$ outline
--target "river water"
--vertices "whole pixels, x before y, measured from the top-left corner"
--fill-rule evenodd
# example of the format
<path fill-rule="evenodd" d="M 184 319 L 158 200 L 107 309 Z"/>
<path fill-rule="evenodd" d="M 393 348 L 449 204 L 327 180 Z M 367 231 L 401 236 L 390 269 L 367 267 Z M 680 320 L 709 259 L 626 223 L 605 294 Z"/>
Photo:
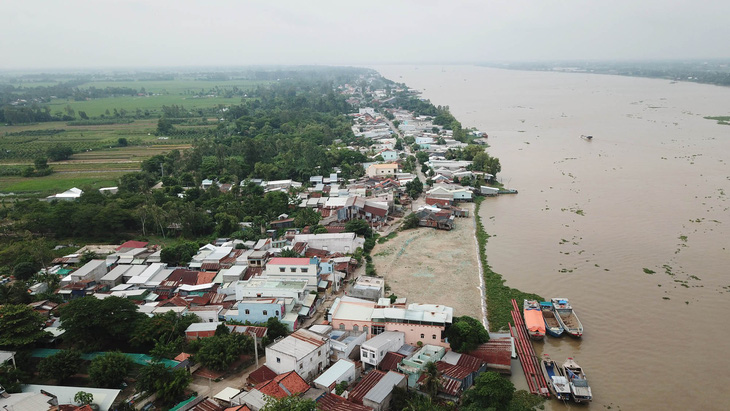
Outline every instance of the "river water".
<path fill-rule="evenodd" d="M 385 66 L 375 68 L 384 76 L 419 90 L 436 105 L 447 105 L 464 126 L 473 126 L 489 134 L 490 154 L 500 158 L 503 170 L 497 176 L 507 187 L 518 189 L 520 194 L 487 199 L 480 212 L 490 237 L 487 248 L 488 262 L 512 287 L 550 297 L 569 298 L 586 330 L 583 339 L 549 339 L 535 345 L 537 354 L 548 353 L 558 362 L 573 356 L 586 370 L 595 397 L 590 409 L 730 409 L 730 201 L 730 126 L 720 125 L 702 116 L 730 115 L 730 88 L 662 80 L 588 74 L 512 71 L 470 66 Z M 582 134 L 595 136 L 591 142 L 580 138 Z M 553 401 L 549 408 L 565 408 Z"/>

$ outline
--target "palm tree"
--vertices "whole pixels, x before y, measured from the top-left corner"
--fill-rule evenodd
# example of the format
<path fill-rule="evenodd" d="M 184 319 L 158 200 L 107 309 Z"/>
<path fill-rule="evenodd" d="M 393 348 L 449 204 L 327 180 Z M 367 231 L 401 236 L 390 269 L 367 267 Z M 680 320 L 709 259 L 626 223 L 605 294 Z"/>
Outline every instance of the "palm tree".
<path fill-rule="evenodd" d="M 424 391 L 429 394 L 431 398 L 435 398 L 439 390 L 442 386 L 441 379 L 441 374 L 438 369 L 434 362 L 430 362 L 426 364 L 424 373 L 426 377 L 422 385 Z"/>

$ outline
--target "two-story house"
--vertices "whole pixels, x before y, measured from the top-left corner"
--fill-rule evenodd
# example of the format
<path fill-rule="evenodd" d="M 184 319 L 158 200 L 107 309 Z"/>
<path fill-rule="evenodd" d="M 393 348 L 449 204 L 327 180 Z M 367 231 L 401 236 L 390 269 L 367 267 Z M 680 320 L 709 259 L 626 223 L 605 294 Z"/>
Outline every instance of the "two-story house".
<path fill-rule="evenodd" d="M 307 289 L 316 291 L 320 280 L 320 272 L 319 261 L 316 257 L 308 258 L 295 258 L 277 257 L 271 259 L 266 265 L 264 272 L 264 276 L 271 279 L 292 280 L 307 280 Z"/>

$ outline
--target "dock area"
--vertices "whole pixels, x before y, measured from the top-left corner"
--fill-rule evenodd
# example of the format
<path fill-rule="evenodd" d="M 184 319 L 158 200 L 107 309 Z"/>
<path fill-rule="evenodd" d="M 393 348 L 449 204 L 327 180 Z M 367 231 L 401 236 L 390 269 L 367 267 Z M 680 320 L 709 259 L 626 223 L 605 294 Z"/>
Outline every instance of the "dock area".
<path fill-rule="evenodd" d="M 551 396 L 545 379 L 541 369 L 540 362 L 535 353 L 531 342 L 523 319 L 518 306 L 516 300 L 512 299 L 513 309 L 511 313 L 515 326 L 510 325 L 510 332 L 515 341 L 515 345 L 519 359 L 525 375 L 530 392 L 548 398 Z"/>

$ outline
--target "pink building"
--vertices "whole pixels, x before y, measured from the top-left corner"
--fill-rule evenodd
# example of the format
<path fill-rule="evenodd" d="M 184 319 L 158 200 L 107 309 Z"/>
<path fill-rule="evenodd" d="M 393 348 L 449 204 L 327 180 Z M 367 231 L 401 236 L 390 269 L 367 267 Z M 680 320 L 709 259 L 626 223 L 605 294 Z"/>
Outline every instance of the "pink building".
<path fill-rule="evenodd" d="M 444 341 L 444 332 L 447 326 L 453 322 L 453 308 L 441 305 L 425 304 L 411 304 L 406 307 L 398 307 L 390 305 L 382 305 L 369 301 L 345 296 L 336 300 L 330 311 L 330 320 L 334 329 L 357 332 L 365 332 L 368 339 L 385 331 L 395 331 L 405 333 L 405 344 L 414 345 L 420 343 L 448 347 L 448 343 Z"/>

